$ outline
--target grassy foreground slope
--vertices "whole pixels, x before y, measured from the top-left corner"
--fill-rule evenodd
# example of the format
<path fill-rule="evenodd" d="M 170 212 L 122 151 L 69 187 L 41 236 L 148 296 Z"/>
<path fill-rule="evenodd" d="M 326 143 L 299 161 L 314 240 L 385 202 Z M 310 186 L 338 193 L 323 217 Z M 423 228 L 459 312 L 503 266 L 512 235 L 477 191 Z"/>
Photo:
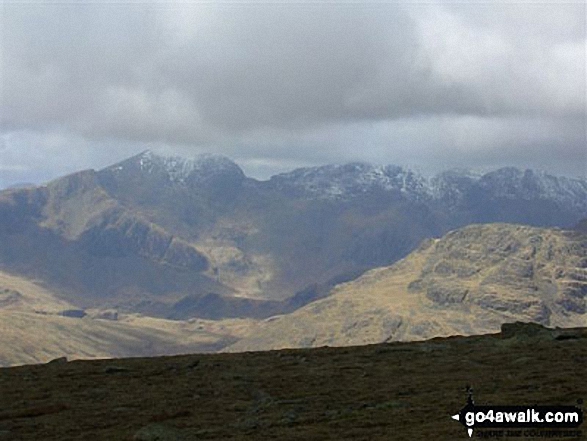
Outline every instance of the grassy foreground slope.
<path fill-rule="evenodd" d="M 256 353 L 190 355 L 170 357 L 82 361 L 0 369 L 0 440 L 189 440 L 411 440 L 468 440 L 464 427 L 450 418 L 466 403 L 465 385 L 473 386 L 476 404 L 525 405 L 574 405 L 587 395 L 584 366 L 587 361 L 587 340 L 585 330 L 550 332 L 538 326 L 514 326 L 501 335 L 457 337 L 420 342 L 383 344 L 357 347 L 273 351 Z"/>

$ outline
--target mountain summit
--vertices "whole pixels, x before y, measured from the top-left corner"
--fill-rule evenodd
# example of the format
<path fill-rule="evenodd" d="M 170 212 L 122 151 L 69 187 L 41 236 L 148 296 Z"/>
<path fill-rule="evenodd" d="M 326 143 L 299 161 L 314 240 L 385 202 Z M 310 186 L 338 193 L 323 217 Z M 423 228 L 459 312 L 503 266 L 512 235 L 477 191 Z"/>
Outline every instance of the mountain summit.
<path fill-rule="evenodd" d="M 220 176 L 237 176 L 244 179 L 244 173 L 236 163 L 221 155 L 202 154 L 190 159 L 177 156 L 164 156 L 158 155 L 149 150 L 147 150 L 138 155 L 104 169 L 103 174 L 109 173 L 122 174 L 141 173 L 166 178 L 170 183 L 181 184 L 193 184 L 205 182 Z"/>
<path fill-rule="evenodd" d="M 376 166 L 365 163 L 350 163 L 342 165 L 330 165 L 297 169 L 291 172 L 273 176 L 270 181 L 275 187 L 304 197 L 321 199 L 336 198 L 347 198 L 360 196 L 370 192 L 398 192 L 409 198 L 420 199 L 430 197 L 430 191 L 425 178 L 411 171 L 398 166 Z"/>
<path fill-rule="evenodd" d="M 452 171 L 428 179 L 406 168 L 358 163 L 302 168 L 261 181 L 246 177 L 240 167 L 224 156 L 202 155 L 189 159 L 161 156 L 148 151 L 101 170 L 85 170 L 56 180 L 43 187 L 6 190 L 0 193 L 0 270 L 41 281 L 62 294 L 65 300 L 80 308 L 97 306 L 172 318 L 243 316 L 262 317 L 288 312 L 326 295 L 333 285 L 353 279 L 369 269 L 392 264 L 414 250 L 421 241 L 471 223 L 512 222 L 544 227 L 571 227 L 587 216 L 587 185 L 585 181 L 508 168 L 481 175 Z"/>
<path fill-rule="evenodd" d="M 365 163 L 350 163 L 342 165 L 331 165 L 302 168 L 286 173 L 273 176 L 269 181 L 274 187 L 294 195 L 312 199 L 346 199 L 363 196 L 372 192 L 395 193 L 413 201 L 423 201 L 462 202 L 463 195 L 481 193 L 488 197 L 496 199 L 537 199 L 548 200 L 569 205 L 581 210 L 587 210 L 587 181 L 583 180 L 550 175 L 546 173 L 507 167 L 483 174 L 459 169 L 445 171 L 429 179 L 411 170 L 394 165 L 378 166 Z"/>

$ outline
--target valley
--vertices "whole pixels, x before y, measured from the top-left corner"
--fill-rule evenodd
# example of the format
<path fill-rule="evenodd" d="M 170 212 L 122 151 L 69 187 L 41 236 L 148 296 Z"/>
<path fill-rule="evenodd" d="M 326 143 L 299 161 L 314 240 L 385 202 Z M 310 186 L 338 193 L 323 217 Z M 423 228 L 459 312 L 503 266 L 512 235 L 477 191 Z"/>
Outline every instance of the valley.
<path fill-rule="evenodd" d="M 247 335 L 255 323 L 252 319 L 228 319 L 221 321 L 198 319 L 183 321 L 168 320 L 135 314 L 120 314 L 113 310 L 95 309 L 82 310 L 58 298 L 55 294 L 36 283 L 0 272 L 0 366 L 45 363 L 53 359 L 65 356 L 71 359 L 88 359 L 173 354 L 215 351 Z"/>

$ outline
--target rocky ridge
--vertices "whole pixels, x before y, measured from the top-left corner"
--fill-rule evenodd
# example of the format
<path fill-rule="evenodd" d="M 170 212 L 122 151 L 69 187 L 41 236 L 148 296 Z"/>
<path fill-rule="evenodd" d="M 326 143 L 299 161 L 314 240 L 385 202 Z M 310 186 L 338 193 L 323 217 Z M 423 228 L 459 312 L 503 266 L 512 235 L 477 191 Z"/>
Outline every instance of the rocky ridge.
<path fill-rule="evenodd" d="M 303 168 L 274 176 L 269 181 L 271 185 L 300 196 L 322 199 L 346 199 L 363 195 L 372 191 L 397 192 L 412 200 L 429 201 L 436 200 L 458 202 L 463 200 L 464 195 L 479 191 L 484 192 L 494 198 L 518 199 L 516 198 L 531 199 L 536 198 L 556 201 L 583 210 L 587 208 L 587 181 L 579 179 L 553 176 L 545 172 L 539 172 L 508 167 L 485 173 L 480 173 L 457 169 L 444 172 L 429 178 L 410 170 L 397 166 L 376 166 L 365 163 L 350 163 L 348 164 Z"/>
<path fill-rule="evenodd" d="M 587 236 L 571 231 L 536 228 L 518 225 L 493 224 L 469 226 L 449 233 L 442 238 L 428 240 L 406 258 L 391 266 L 372 270 L 355 280 L 335 287 L 327 298 L 316 301 L 290 314 L 268 319 L 249 336 L 228 348 L 233 351 L 295 347 L 340 346 L 426 339 L 440 336 L 477 334 L 498 331 L 502 323 L 513 321 L 533 322 L 550 326 L 587 326 L 586 304 L 587 290 Z"/>

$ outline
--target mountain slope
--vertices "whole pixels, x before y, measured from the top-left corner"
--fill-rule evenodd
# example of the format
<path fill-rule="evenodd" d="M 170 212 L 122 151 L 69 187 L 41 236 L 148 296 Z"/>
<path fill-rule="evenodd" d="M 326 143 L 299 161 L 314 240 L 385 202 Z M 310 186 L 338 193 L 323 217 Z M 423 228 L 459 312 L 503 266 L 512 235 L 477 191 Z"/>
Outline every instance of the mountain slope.
<path fill-rule="evenodd" d="M 92 309 L 83 311 L 57 297 L 53 292 L 29 280 L 0 272 L 0 366 L 6 366 L 46 362 L 55 358 L 65 356 L 70 359 L 83 358 L 102 358 L 162 355 L 216 350 L 244 336 L 253 325 L 254 321 L 230 320 L 215 322 L 205 320 L 177 321 L 158 319 L 136 315 L 117 314 L 113 311 Z"/>
<path fill-rule="evenodd" d="M 268 319 L 249 336 L 228 348 L 234 351 L 331 345 L 337 346 L 424 339 L 438 336 L 478 334 L 497 331 L 502 323 L 521 320 L 559 327 L 586 326 L 587 266 L 587 236 L 575 232 L 505 224 L 471 225 L 449 233 L 441 239 L 427 241 L 407 257 L 392 266 L 371 270 L 356 280 L 337 286 L 326 299 L 314 302 L 290 314 Z"/>
<path fill-rule="evenodd" d="M 452 229 L 475 222 L 517 222 L 531 225 L 569 227 L 587 215 L 587 182 L 506 168 L 482 175 L 459 171 L 446 172 L 430 180 L 398 166 L 375 166 L 358 163 L 299 169 L 262 181 L 247 178 L 237 164 L 222 156 L 204 155 L 191 159 L 164 157 L 146 152 L 99 171 L 86 170 L 56 180 L 43 187 L 0 191 L 0 269 L 42 281 L 77 308 L 100 307 L 170 318 L 266 317 L 290 311 L 327 294 L 333 285 L 353 279 L 368 269 L 391 264 L 411 252 L 423 239 L 442 235 Z"/>
<path fill-rule="evenodd" d="M 0 192 L 0 266 L 12 273 L 43 280 L 64 298 L 80 307 L 112 307 L 130 311 L 158 314 L 170 307 L 166 303 L 177 301 L 195 287 L 204 292 L 210 290 L 223 294 L 231 291 L 204 273 L 208 266 L 207 260 L 193 245 L 151 222 L 143 215 L 124 206 L 101 187 L 95 171 L 84 171 L 57 180 L 44 187 L 33 189 Z"/>
<path fill-rule="evenodd" d="M 587 234 L 587 219 L 583 219 L 582 221 L 578 223 L 575 227 L 576 230 L 581 232 L 585 234 Z"/>

